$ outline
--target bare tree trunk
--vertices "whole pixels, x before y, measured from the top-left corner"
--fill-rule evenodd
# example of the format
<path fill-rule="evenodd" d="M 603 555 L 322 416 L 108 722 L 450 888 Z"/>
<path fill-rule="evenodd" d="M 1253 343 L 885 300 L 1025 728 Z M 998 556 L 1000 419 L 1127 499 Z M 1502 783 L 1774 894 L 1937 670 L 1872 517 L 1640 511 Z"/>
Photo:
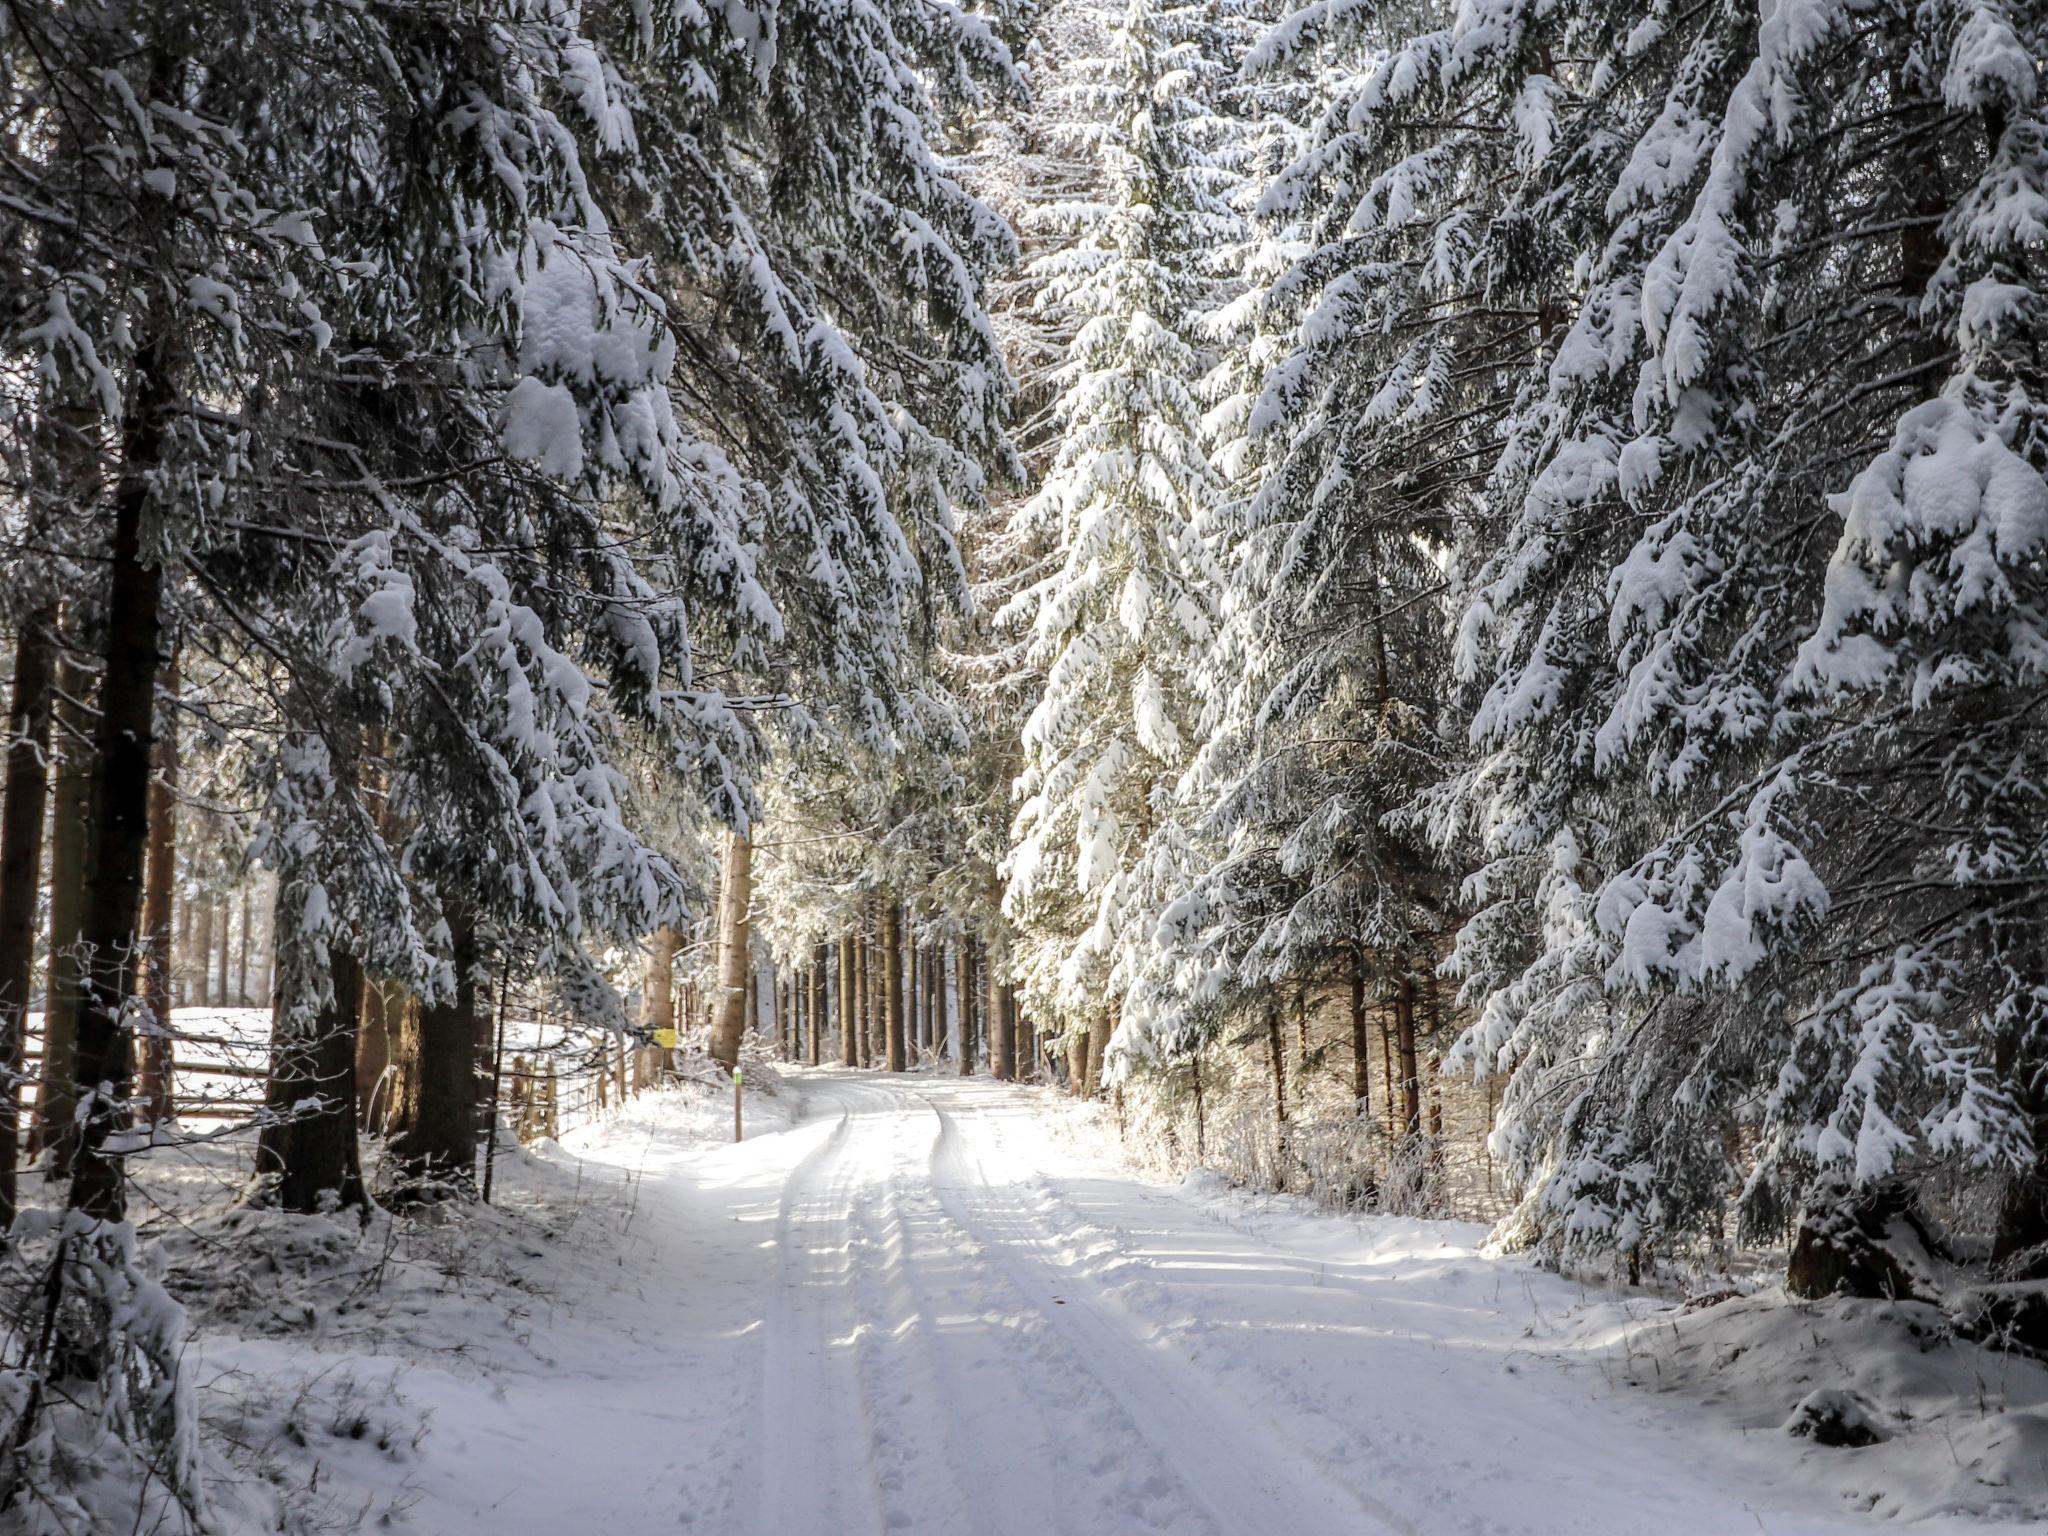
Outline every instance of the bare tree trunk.
<path fill-rule="evenodd" d="M 973 1075 L 977 1062 L 978 1052 L 974 1020 L 974 992 L 972 974 L 972 942 L 964 933 L 955 945 L 955 1007 L 956 1023 L 959 1034 L 959 1073 L 963 1076 Z"/>
<path fill-rule="evenodd" d="M 194 940 L 194 955 L 196 961 L 194 1006 L 201 1008 L 214 1007 L 211 985 L 216 903 L 201 896 L 197 901 L 197 919 Z"/>
<path fill-rule="evenodd" d="M 163 680 L 172 705 L 161 724 L 154 754 L 156 771 L 150 792 L 150 815 L 142 925 L 147 946 L 140 994 L 154 1025 L 138 1042 L 138 1107 L 149 1122 L 162 1125 L 174 1119 L 171 989 L 173 914 L 176 855 L 177 786 L 179 767 L 176 708 L 177 658 L 175 648 L 165 662 Z"/>
<path fill-rule="evenodd" d="M 810 979 L 809 1037 L 807 1043 L 807 1064 L 814 1067 L 821 1064 L 822 1036 L 825 1021 L 826 969 L 829 962 L 827 945 L 819 943 L 814 950 Z"/>
<path fill-rule="evenodd" d="M 678 936 L 672 927 L 663 924 L 650 936 L 643 969 L 642 1004 L 642 1022 L 650 1030 L 674 1030 L 676 1026 L 674 991 L 674 959 L 678 944 Z"/>
<path fill-rule="evenodd" d="M 254 1006 L 249 989 L 250 958 L 252 926 L 252 904 L 249 884 L 245 881 L 240 894 L 240 927 L 237 963 L 237 982 L 236 993 L 238 1005 L 245 1007 Z"/>
<path fill-rule="evenodd" d="M 1088 1092 L 1090 1032 L 1085 1025 L 1070 1025 L 1067 1039 L 1069 1081 L 1068 1090 L 1073 1097 L 1086 1097 Z"/>
<path fill-rule="evenodd" d="M 232 1007 L 229 976 L 232 947 L 232 927 L 233 907 L 228 897 L 222 896 L 218 903 L 218 956 L 217 981 L 215 989 L 216 1006 L 222 1008 Z"/>
<path fill-rule="evenodd" d="M 1206 1165 L 1206 1130 L 1205 1093 L 1201 1070 L 1201 1053 L 1198 1045 L 1191 1057 L 1192 1090 L 1196 1125 L 1196 1156 L 1197 1166 Z"/>
<path fill-rule="evenodd" d="M 1098 1013 L 1091 1023 L 1085 1096 L 1093 1099 L 1100 1090 L 1102 1070 L 1109 1041 L 1114 1032 L 1118 1009 Z"/>
<path fill-rule="evenodd" d="M 864 930 L 857 941 L 855 984 L 855 1005 L 859 1052 L 859 1066 L 867 1068 L 872 1062 L 871 1042 L 872 1038 L 871 1018 L 874 989 L 872 982 L 872 944 Z"/>
<path fill-rule="evenodd" d="M 393 980 L 374 985 L 366 980 L 360 984 L 360 1015 L 357 1033 L 356 1076 L 358 1126 L 367 1133 L 379 1129 L 374 1119 L 379 1087 L 391 1062 L 392 1044 L 400 1026 L 391 1005 L 394 995 L 402 997 L 404 989 Z"/>
<path fill-rule="evenodd" d="M 841 936 L 838 947 L 838 995 L 842 1066 L 851 1067 L 857 1065 L 857 1050 L 855 1012 L 855 969 L 854 938 L 850 933 Z"/>
<path fill-rule="evenodd" d="M 747 836 L 728 830 L 725 841 L 720 900 L 721 939 L 718 960 L 719 995 L 710 1042 L 710 1055 L 729 1073 L 737 1066 L 746 1021 L 751 883 L 751 846 Z"/>
<path fill-rule="evenodd" d="M 51 733 L 51 687 L 56 645 L 56 608 L 52 604 L 25 617 L 18 632 L 9 719 L 4 800 L 0 800 L 0 1072 L 6 1075 L 0 1086 L 0 1233 L 11 1226 L 17 1208 L 20 1107 L 19 1086 L 24 1062 L 24 1025 L 31 993 L 38 891 L 48 784 L 47 757 Z"/>
<path fill-rule="evenodd" d="M 60 631 L 55 665 L 52 738 L 55 763 L 49 862 L 50 881 L 48 963 L 45 991 L 44 1053 L 31 1158 L 44 1148 L 57 1148 L 56 1171 L 68 1171 L 74 1102 L 72 1084 L 75 1065 L 78 1014 L 82 997 L 80 939 L 92 842 L 92 717 L 87 704 L 94 677 L 68 654 L 68 634 Z"/>
<path fill-rule="evenodd" d="M 902 907 L 885 893 L 882 900 L 880 947 L 884 966 L 883 991 L 885 1064 L 888 1071 L 901 1073 L 906 1067 L 906 1023 L 901 950 Z"/>
<path fill-rule="evenodd" d="M 1369 1112 L 1370 1052 L 1366 998 L 1366 978 L 1365 953 L 1362 945 L 1353 945 L 1350 980 L 1350 1014 L 1353 1067 L 1352 1082 L 1355 1109 L 1360 1113 Z"/>
<path fill-rule="evenodd" d="M 1016 1075 L 1015 1044 L 1013 1022 L 1006 1009 L 1006 992 L 1001 977 L 997 954 L 993 946 L 984 946 L 984 963 L 987 973 L 987 1006 L 986 1017 L 988 1032 L 991 1076 L 1000 1081 L 1013 1081 Z"/>
<path fill-rule="evenodd" d="M 1269 997 L 1267 1005 L 1267 1028 L 1270 1063 L 1273 1081 L 1276 1131 L 1276 1188 L 1286 1189 L 1290 1156 L 1285 1077 L 1285 1063 L 1279 1002 L 1276 997 Z"/>
<path fill-rule="evenodd" d="M 331 995 L 317 1010 L 300 1011 L 288 997 L 277 999 L 266 1106 L 277 1119 L 260 1130 L 256 1165 L 259 1177 L 274 1183 L 264 1196 L 284 1210 L 308 1215 L 326 1209 L 330 1200 L 340 1207 L 367 1211 L 368 1201 L 360 1172 L 357 1138 L 356 1026 L 363 1007 L 363 970 L 353 956 L 336 952 L 332 964 Z M 317 1110 L 303 1108 L 308 1100 L 318 1100 Z"/>
<path fill-rule="evenodd" d="M 69 1205 L 87 1215 L 118 1220 L 125 1210 L 121 1163 L 101 1151 L 126 1115 L 131 1073 L 125 1007 L 133 995 L 149 816 L 152 742 L 161 638 L 161 569 L 143 545 L 144 524 L 171 394 L 169 353 L 160 343 L 135 358 L 136 392 L 124 431 L 121 478 L 114 492 L 106 667 L 101 686 L 91 795 L 95 829 L 83 919 L 84 987 L 78 1018 L 73 1087 L 85 1111 L 78 1121 Z"/>
<path fill-rule="evenodd" d="M 398 1038 L 399 1068 L 387 1124 L 387 1150 L 401 1182 L 401 1198 L 420 1199 L 466 1190 L 474 1178 L 477 1088 L 477 940 L 473 920 L 458 908 L 448 909 L 456 984 L 452 995 L 406 1009 Z"/>
<path fill-rule="evenodd" d="M 1403 956 L 1403 972 L 1396 991 L 1394 1011 L 1400 1062 L 1402 1098 L 1402 1122 L 1406 1136 L 1415 1136 L 1421 1133 L 1421 1089 L 1415 1025 L 1415 982 Z"/>
<path fill-rule="evenodd" d="M 1013 1051 L 1019 1080 L 1036 1081 L 1039 1075 L 1040 1057 L 1036 1022 L 1014 1005 L 1014 992 L 1012 992 L 1013 1005 L 1011 1026 L 1013 1041 Z"/>

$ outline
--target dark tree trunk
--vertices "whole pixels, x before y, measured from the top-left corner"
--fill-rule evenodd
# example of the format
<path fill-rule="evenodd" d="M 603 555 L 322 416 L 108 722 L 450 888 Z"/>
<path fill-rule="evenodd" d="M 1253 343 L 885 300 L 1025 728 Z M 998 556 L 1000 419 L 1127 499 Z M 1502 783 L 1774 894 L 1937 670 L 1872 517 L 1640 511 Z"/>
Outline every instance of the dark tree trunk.
<path fill-rule="evenodd" d="M 997 957 L 993 948 L 984 946 L 987 997 L 986 1020 L 989 1043 L 990 1075 L 998 1081 L 1013 1081 L 1016 1074 L 1014 1024 L 1006 1009 L 1006 997 Z"/>
<path fill-rule="evenodd" d="M 229 978 L 232 949 L 233 907 L 229 899 L 224 895 L 218 902 L 217 924 L 218 934 L 217 978 L 215 989 L 216 1006 L 224 1009 L 233 1006 Z"/>
<path fill-rule="evenodd" d="M 1415 1011 L 1416 993 L 1414 978 L 1407 970 L 1404 957 L 1404 970 L 1397 987 L 1394 1005 L 1395 1031 L 1399 1051 L 1402 1095 L 1402 1124 L 1405 1135 L 1414 1136 L 1422 1132 L 1421 1084 L 1417 1048 Z"/>
<path fill-rule="evenodd" d="M 1285 1062 L 1280 1005 L 1276 997 L 1268 1000 L 1266 1017 L 1270 1064 L 1273 1082 L 1276 1134 L 1276 1188 L 1287 1188 L 1290 1157 L 1288 1115 L 1285 1078 Z"/>
<path fill-rule="evenodd" d="M 177 658 L 174 648 L 164 667 L 164 688 L 171 701 L 161 725 L 155 751 L 156 773 L 150 792 L 150 818 L 143 925 L 148 947 L 141 996 L 155 1026 L 138 1042 L 138 1107 L 145 1120 L 158 1125 L 174 1119 L 173 1075 L 171 974 L 175 958 L 172 949 L 176 854 L 177 786 L 179 767 L 176 706 Z"/>
<path fill-rule="evenodd" d="M 883 988 L 885 1065 L 890 1072 L 903 1072 L 906 1066 L 906 1019 L 903 987 L 901 945 L 901 906 L 885 895 L 881 908 L 880 948 L 884 967 Z"/>
<path fill-rule="evenodd" d="M 0 1072 L 6 1075 L 0 1086 L 0 1233 L 12 1224 L 17 1204 L 17 1164 L 25 1018 L 31 993 L 36 914 L 48 785 L 47 758 L 51 732 L 51 688 L 55 651 L 56 610 L 53 605 L 26 616 L 17 635 L 3 797 L 0 801 Z"/>
<path fill-rule="evenodd" d="M 955 947 L 955 996 L 956 1018 L 959 1035 L 959 1075 L 971 1075 L 975 1069 L 978 1051 L 974 1025 L 974 1004 L 972 974 L 971 940 L 964 933 Z"/>
<path fill-rule="evenodd" d="M 55 1172 L 67 1172 L 70 1165 L 78 1013 L 81 1004 L 80 933 L 92 839 L 91 790 L 91 716 L 86 705 L 93 677 L 65 653 L 71 636 L 60 631 L 54 677 L 52 746 L 55 759 L 54 790 L 49 837 L 49 933 L 45 999 L 43 1056 L 30 1158 L 51 1148 Z"/>
<path fill-rule="evenodd" d="M 392 1043 L 398 1026 L 396 1014 L 389 1010 L 389 994 L 403 994 L 403 989 L 395 982 L 374 983 L 364 980 L 359 988 L 361 1000 L 356 1055 L 357 1117 L 359 1128 L 372 1133 L 378 1128 L 373 1122 L 380 1085 L 391 1062 Z"/>
<path fill-rule="evenodd" d="M 289 1000 L 280 998 L 275 1006 L 272 1059 L 266 1094 L 267 1109 L 277 1118 L 259 1133 L 257 1171 L 267 1185 L 262 1198 L 288 1211 L 307 1215 L 331 1208 L 367 1210 L 368 1202 L 360 1173 L 357 1138 L 357 1024 L 366 996 L 361 968 L 352 956 L 336 954 L 332 968 L 332 997 L 317 1012 L 293 1025 L 289 1020 Z"/>
<path fill-rule="evenodd" d="M 826 970 L 829 960 L 828 947 L 822 942 L 815 947 L 810 977 L 809 1035 L 807 1043 L 807 1064 L 814 1067 L 821 1064 L 822 1038 L 825 1018 Z"/>
<path fill-rule="evenodd" d="M 842 1065 L 849 1068 L 857 1065 L 857 1050 L 855 996 L 855 940 L 851 934 L 841 936 L 838 947 L 838 1004 Z"/>
<path fill-rule="evenodd" d="M 237 963 L 236 994 L 238 1005 L 245 1007 L 253 1006 L 249 986 L 252 921 L 252 904 L 250 891 L 246 883 L 240 893 L 240 925 Z"/>
<path fill-rule="evenodd" d="M 1350 978 L 1350 1014 L 1353 1067 L 1352 1084 L 1355 1107 L 1360 1114 L 1369 1112 L 1370 1094 L 1370 1047 L 1366 998 L 1366 976 L 1365 953 L 1362 945 L 1354 945 L 1352 951 L 1352 964 Z"/>
<path fill-rule="evenodd" d="M 197 909 L 196 928 L 193 940 L 193 952 L 196 963 L 194 971 L 194 1005 L 200 1008 L 216 1006 L 211 992 L 212 954 L 214 945 L 215 903 L 203 898 L 196 902 Z"/>
<path fill-rule="evenodd" d="M 84 989 L 78 1016 L 74 1090 L 82 1106 L 69 1201 L 74 1210 L 117 1221 L 124 1209 L 121 1163 L 101 1150 L 128 1113 L 131 1056 L 123 1009 L 133 995 L 149 816 L 152 740 L 160 654 L 162 569 L 143 549 L 143 527 L 170 397 L 169 360 L 161 346 L 136 357 L 137 383 L 124 445 L 121 479 L 115 493 L 106 667 L 101 686 L 92 799 L 95 829 L 82 931 L 85 958 Z"/>
<path fill-rule="evenodd" d="M 874 988 L 872 984 L 872 944 L 864 932 L 858 940 L 855 977 L 855 1007 L 860 1066 L 866 1069 L 872 1062 L 872 1031 L 871 1018 Z"/>
<path fill-rule="evenodd" d="M 474 1178 L 476 1139 L 477 944 L 473 924 L 465 914 L 449 913 L 456 984 L 453 995 L 407 1009 L 397 1043 L 400 1068 L 386 1129 L 390 1154 L 404 1198 L 434 1197 L 449 1192 L 466 1192 Z"/>

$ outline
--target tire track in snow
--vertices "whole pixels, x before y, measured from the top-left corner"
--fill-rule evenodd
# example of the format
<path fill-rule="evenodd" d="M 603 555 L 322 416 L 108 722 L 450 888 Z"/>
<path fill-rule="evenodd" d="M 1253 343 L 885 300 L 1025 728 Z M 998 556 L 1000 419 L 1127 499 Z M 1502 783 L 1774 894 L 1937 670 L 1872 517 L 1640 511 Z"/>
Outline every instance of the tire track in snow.
<path fill-rule="evenodd" d="M 1056 1286 L 1071 1291 L 1077 1282 L 1093 1293 L 1084 1305 L 1061 1308 L 1057 1317 L 1041 1302 L 1033 1302 L 1100 1383 L 1117 1399 L 1223 1533 L 1276 1530 L 1291 1536 L 1355 1536 L 1363 1529 L 1421 1536 L 1406 1518 L 1335 1476 L 1329 1468 L 1232 1403 L 1217 1383 L 1200 1378 L 1158 1346 L 1158 1337 L 1085 1274 L 1041 1257 L 1058 1239 L 1017 1195 L 1002 1195 L 977 1158 L 971 1161 L 954 1116 L 920 1093 L 941 1122 L 940 1169 L 934 1187 L 950 1211 L 1026 1298 Z M 1044 1270 L 1045 1280 L 1033 1284 L 1031 1268 Z"/>
<path fill-rule="evenodd" d="M 849 1441 L 862 1403 L 850 1353 L 832 1337 L 832 1302 L 844 1293 L 853 1260 L 848 1214 L 857 1170 L 846 1154 L 856 1125 L 850 1107 L 837 1101 L 838 1123 L 792 1170 L 779 1202 L 775 1233 L 775 1266 L 762 1322 L 760 1421 L 752 1450 L 756 1468 L 753 1529 L 761 1536 L 836 1536 L 859 1529 L 880 1529 L 881 1515 L 872 1468 L 860 1464 Z"/>

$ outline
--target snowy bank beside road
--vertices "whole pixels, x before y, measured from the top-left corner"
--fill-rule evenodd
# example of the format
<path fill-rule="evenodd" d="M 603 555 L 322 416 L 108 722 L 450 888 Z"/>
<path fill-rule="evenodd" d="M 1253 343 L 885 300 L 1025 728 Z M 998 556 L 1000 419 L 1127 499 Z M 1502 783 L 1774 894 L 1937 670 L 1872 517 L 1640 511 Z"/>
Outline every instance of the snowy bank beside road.
<path fill-rule="evenodd" d="M 1939 1308 L 1912 1302 L 1794 1300 L 1778 1289 L 1689 1300 L 1581 1285 L 1515 1257 L 1487 1256 L 1484 1225 L 1400 1217 L 1331 1215 L 1296 1197 L 1243 1191 L 1209 1170 L 1195 1170 L 1171 1191 L 1172 1197 L 1257 1243 L 1327 1266 L 1330 1275 L 1370 1275 L 1376 1293 L 1419 1309 L 1457 1308 L 1459 1337 L 1497 1352 L 1501 1372 L 1522 1375 L 1562 1367 L 1570 1390 L 1610 1399 L 1625 1412 L 1686 1415 L 1700 1439 L 1762 1487 L 1798 1488 L 1880 1518 L 1912 1522 L 1954 1518 L 2028 1523 L 2048 1519 L 2048 1368 L 2034 1359 L 1955 1337 Z M 1044 1102 L 1064 1141 L 1098 1156 L 1114 1151 L 1115 1127 L 1104 1110 L 1048 1096 Z"/>

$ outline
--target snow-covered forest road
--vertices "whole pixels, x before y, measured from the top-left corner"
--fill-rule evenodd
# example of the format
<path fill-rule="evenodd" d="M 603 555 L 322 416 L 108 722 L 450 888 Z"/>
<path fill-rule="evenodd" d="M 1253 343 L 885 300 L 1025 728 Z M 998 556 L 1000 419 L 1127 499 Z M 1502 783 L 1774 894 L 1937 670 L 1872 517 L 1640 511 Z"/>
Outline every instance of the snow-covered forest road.
<path fill-rule="evenodd" d="M 593 1180 L 631 1177 L 629 1241 L 615 1268 L 559 1264 L 563 1289 L 529 1325 L 543 1367 L 527 1385 L 444 1382 L 458 1400 L 436 1402 L 410 1520 L 441 1533 L 591 1530 L 610 1536 L 686 1531 L 735 1536 L 827 1536 L 888 1531 L 999 1536 L 1156 1532 L 1291 1536 L 1629 1531 L 1805 1533 L 1870 1529 L 1866 1518 L 1785 1483 L 1785 1440 L 1771 1428 L 1745 1441 L 1693 1403 L 1626 1384 L 1624 1357 L 1563 1364 L 1529 1334 L 1581 1298 L 1567 1282 L 1473 1254 L 1476 1227 L 1382 1219 L 1362 1224 L 1255 1206 L 1208 1184 L 1168 1190 L 1133 1178 L 1055 1129 L 1029 1091 L 977 1079 L 826 1072 L 795 1073 L 758 1134 L 736 1148 L 663 1133 L 659 1117 L 572 1144 Z"/>

